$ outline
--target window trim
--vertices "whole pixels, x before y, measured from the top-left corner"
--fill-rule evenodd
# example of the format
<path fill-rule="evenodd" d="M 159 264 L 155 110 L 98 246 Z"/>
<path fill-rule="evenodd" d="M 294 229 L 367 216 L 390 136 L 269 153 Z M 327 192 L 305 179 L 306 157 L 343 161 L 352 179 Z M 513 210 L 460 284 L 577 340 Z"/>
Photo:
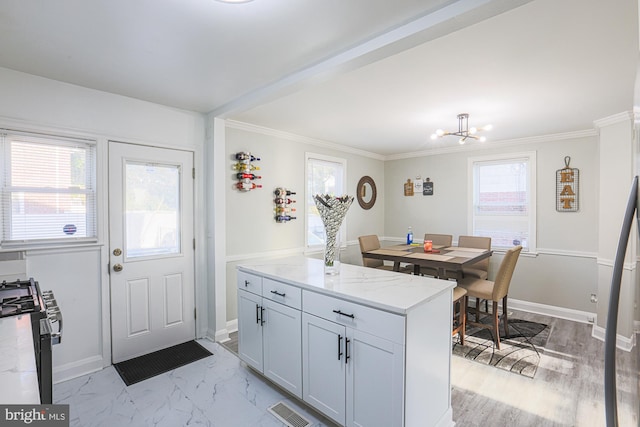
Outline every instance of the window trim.
<path fill-rule="evenodd" d="M 0 252 L 8 250 L 12 251 L 24 249 L 70 248 L 84 246 L 95 246 L 99 241 L 100 227 L 98 179 L 99 157 L 98 141 L 92 138 L 80 136 L 66 136 L 62 134 L 43 132 L 18 130 L 2 127 L 0 133 L 0 187 L 4 188 L 7 170 L 10 166 L 7 162 L 9 155 L 9 145 L 8 140 L 14 137 L 22 137 L 36 144 L 54 141 L 63 146 L 83 145 L 92 151 L 93 165 L 87 169 L 86 183 L 92 190 L 77 191 L 79 193 L 93 196 L 94 201 L 93 205 L 87 205 L 86 218 L 93 217 L 94 227 L 94 235 L 90 237 L 46 238 L 11 240 L 4 240 L 6 229 L 0 229 Z M 7 214 L 5 205 L 0 200 L 0 219 L 4 218 Z M 11 189 L 16 188 L 7 186 L 6 188 Z M 3 189 L 0 194 L 4 193 Z"/>
<path fill-rule="evenodd" d="M 468 175 L 467 200 L 467 231 L 469 235 L 473 235 L 474 211 L 474 167 L 475 163 L 502 162 L 510 160 L 514 161 L 524 159 L 528 161 L 528 187 L 529 209 L 529 235 L 528 248 L 523 249 L 523 253 L 526 252 L 532 254 L 537 254 L 537 193 L 536 186 L 537 178 L 536 174 L 537 168 L 537 164 L 536 159 L 537 155 L 537 151 L 526 151 L 522 152 L 500 153 L 489 155 L 469 157 L 467 168 Z M 501 251 L 503 247 L 496 250 Z"/>
<path fill-rule="evenodd" d="M 347 186 L 347 159 L 324 155 L 311 152 L 305 152 L 304 193 L 304 243 L 306 249 L 315 250 L 320 250 L 324 248 L 324 244 L 319 244 L 309 245 L 308 236 L 308 229 L 309 223 L 307 199 L 309 168 L 309 160 L 317 160 L 335 163 L 342 165 L 342 170 L 343 194 L 346 194 Z M 340 228 L 339 235 L 341 248 L 346 248 L 347 222 L 345 219 Z"/>

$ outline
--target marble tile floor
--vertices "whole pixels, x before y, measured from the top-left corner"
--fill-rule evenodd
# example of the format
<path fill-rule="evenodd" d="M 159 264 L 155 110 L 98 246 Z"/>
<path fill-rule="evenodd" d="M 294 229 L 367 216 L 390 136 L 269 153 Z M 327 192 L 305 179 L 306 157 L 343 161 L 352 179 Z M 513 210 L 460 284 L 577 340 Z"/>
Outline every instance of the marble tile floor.
<path fill-rule="evenodd" d="M 70 404 L 70 427 L 104 426 L 109 427 L 145 427 L 149 426 L 168 427 L 194 426 L 231 427 L 280 427 L 284 425 L 268 411 L 268 407 L 282 400 L 317 427 L 334 425 L 307 409 L 250 370 L 243 366 L 237 356 L 217 343 L 206 340 L 197 341 L 211 351 L 214 355 L 169 372 L 127 387 L 112 366 L 97 372 L 54 385 L 54 404 Z"/>
<path fill-rule="evenodd" d="M 175 427 L 197 425 L 220 427 L 265 426 L 283 426 L 280 422 L 267 411 L 267 407 L 282 400 L 296 409 L 316 426 L 335 426 L 315 412 L 311 411 L 241 364 L 236 354 L 218 343 L 200 340 L 214 355 L 154 378 L 126 387 L 113 367 L 53 386 L 55 403 L 70 404 L 71 426 L 106 426 L 113 427 L 168 426 Z M 536 376 L 532 379 L 456 357 L 452 358 L 452 401 L 454 422 L 461 427 L 507 426 L 564 427 L 599 427 L 604 425 L 603 392 L 603 343 L 591 337 L 591 325 L 522 312 L 517 317 L 549 324 L 552 330 Z M 640 345 L 631 352 L 618 351 L 618 408 L 621 427 L 638 426 L 640 409 Z M 226 346 L 234 349 L 238 345 L 233 336 Z"/>

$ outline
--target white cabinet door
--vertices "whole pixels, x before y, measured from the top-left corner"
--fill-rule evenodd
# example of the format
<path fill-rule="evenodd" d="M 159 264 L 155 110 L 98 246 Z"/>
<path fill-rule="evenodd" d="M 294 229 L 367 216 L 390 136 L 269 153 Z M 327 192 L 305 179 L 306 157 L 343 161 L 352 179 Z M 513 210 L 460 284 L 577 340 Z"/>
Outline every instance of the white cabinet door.
<path fill-rule="evenodd" d="M 347 365 L 346 388 L 346 425 L 350 427 L 380 426 L 399 427 L 403 425 L 403 403 L 404 379 L 403 366 L 404 356 L 403 346 L 381 338 L 359 331 L 347 328 L 347 334 L 349 341 L 347 349 L 349 358 Z"/>
<path fill-rule="evenodd" d="M 345 350 L 346 339 L 345 334 L 346 328 L 339 324 L 302 312 L 302 333 L 303 383 L 303 400 L 340 424 L 344 426 L 346 417 L 345 393 L 346 389 L 345 384 L 346 367 L 345 360 L 346 355 Z"/>
<path fill-rule="evenodd" d="M 261 372 L 263 371 L 263 333 L 261 324 L 263 315 L 262 304 L 262 297 L 243 290 L 238 290 L 238 349 L 239 357 L 248 364 Z"/>
<path fill-rule="evenodd" d="M 302 398 L 302 374 L 301 311 L 283 305 L 264 298 L 262 302 L 264 308 L 263 317 L 263 333 L 264 375 L 299 398 Z"/>

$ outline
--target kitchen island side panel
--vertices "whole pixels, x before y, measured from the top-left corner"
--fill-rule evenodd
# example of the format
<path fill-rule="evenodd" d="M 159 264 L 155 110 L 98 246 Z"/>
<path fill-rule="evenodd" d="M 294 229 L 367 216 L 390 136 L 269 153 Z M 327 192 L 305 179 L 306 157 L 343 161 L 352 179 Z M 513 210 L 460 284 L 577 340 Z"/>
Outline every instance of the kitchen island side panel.
<path fill-rule="evenodd" d="M 411 426 L 436 427 L 453 426 L 451 403 L 451 358 L 452 302 L 452 289 L 409 311 L 406 320 L 406 349 L 405 418 L 405 426 Z"/>

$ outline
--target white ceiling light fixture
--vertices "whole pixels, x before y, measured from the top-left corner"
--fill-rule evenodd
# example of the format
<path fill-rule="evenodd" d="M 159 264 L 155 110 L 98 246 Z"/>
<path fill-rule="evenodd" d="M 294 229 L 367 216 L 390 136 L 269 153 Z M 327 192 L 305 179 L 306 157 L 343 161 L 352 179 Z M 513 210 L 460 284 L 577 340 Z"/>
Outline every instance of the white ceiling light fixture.
<path fill-rule="evenodd" d="M 450 135 L 459 136 L 459 144 L 464 144 L 468 138 L 485 142 L 487 137 L 475 135 L 481 131 L 487 131 L 493 129 L 491 124 L 478 128 L 473 127 L 469 129 L 468 121 L 469 117 L 469 113 L 461 113 L 457 115 L 458 121 L 458 132 L 449 132 L 439 129 L 433 134 L 431 135 L 431 139 L 435 140 L 435 139 Z"/>

